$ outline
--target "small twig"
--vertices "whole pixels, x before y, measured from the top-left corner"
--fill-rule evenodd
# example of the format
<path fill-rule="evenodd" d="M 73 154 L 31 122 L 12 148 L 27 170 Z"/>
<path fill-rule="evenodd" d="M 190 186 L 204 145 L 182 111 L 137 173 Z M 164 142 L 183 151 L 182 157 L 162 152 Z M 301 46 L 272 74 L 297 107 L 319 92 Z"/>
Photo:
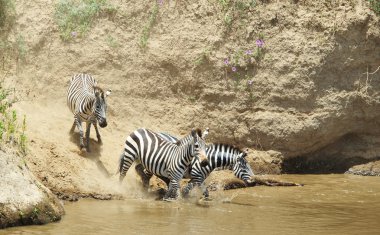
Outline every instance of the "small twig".
<path fill-rule="evenodd" d="M 368 65 L 367 68 L 367 72 L 362 74 L 372 75 L 376 73 L 378 73 L 376 72 L 380 69 L 380 65 L 374 72 L 371 73 L 368 73 Z"/>
<path fill-rule="evenodd" d="M 371 72 L 370 74 L 369 69 L 367 65 L 367 72 L 366 72 L 362 74 L 366 74 L 366 80 L 364 89 L 365 89 L 364 91 L 367 95 L 368 93 L 368 81 L 371 82 L 370 78 L 369 80 L 369 75 L 372 75 L 378 72 L 380 68 L 380 66 L 373 72 Z"/>

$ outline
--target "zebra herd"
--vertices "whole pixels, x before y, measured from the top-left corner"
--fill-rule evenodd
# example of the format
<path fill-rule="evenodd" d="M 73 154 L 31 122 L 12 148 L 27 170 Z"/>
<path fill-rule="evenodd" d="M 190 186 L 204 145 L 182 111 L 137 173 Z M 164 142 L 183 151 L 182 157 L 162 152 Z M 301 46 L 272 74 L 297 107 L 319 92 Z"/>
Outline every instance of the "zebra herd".
<path fill-rule="evenodd" d="M 168 188 L 163 200 L 169 200 L 176 199 L 178 195 L 179 183 L 183 178 L 190 178 L 190 182 L 182 189 L 182 195 L 186 197 L 195 186 L 201 187 L 205 197 L 209 196 L 207 189 L 204 184 L 204 181 L 213 170 L 222 169 L 230 169 L 234 171 L 235 176 L 247 183 L 252 179 L 253 173 L 246 159 L 247 151 L 243 151 L 230 145 L 222 144 L 216 144 L 206 145 L 205 140 L 209 132 L 209 128 L 203 132 L 199 129 L 193 130 L 186 136 L 180 139 L 165 133 L 156 133 L 150 130 L 144 128 L 140 128 L 129 135 L 126 139 L 123 152 L 120 157 L 118 170 L 120 183 L 122 182 L 126 174 L 133 162 L 136 163 L 136 170 L 142 179 L 144 187 L 148 187 L 150 178 L 155 175 L 163 180 L 167 184 Z M 80 148 L 90 151 L 89 144 L 89 139 L 91 124 L 93 124 L 97 135 L 98 142 L 102 142 L 97 126 L 97 122 L 102 128 L 107 126 L 106 114 L 107 108 L 106 97 L 112 92 L 109 90 L 104 92 L 97 84 L 94 78 L 87 74 L 77 74 L 71 78 L 67 94 L 67 104 L 74 116 L 74 121 L 71 131 L 74 131 L 75 127 L 79 128 L 80 140 Z M 83 133 L 82 122 L 86 122 L 86 145 L 83 141 Z"/>

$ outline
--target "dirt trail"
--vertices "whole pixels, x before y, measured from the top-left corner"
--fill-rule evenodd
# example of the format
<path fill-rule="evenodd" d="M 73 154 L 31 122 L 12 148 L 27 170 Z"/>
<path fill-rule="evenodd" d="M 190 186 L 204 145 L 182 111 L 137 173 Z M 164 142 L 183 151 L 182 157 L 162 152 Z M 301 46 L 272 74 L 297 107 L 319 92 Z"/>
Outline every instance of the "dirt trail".
<path fill-rule="evenodd" d="M 112 194 L 119 194 L 131 188 L 123 188 L 118 186 L 117 176 L 109 178 L 108 176 L 116 173 L 119 156 L 122 150 L 125 137 L 129 130 L 123 132 L 115 127 L 115 121 L 111 115 L 109 115 L 109 124 L 107 128 L 100 130 L 102 138 L 104 144 L 97 143 L 94 129 L 92 129 L 90 144 L 91 148 L 91 152 L 89 153 L 79 150 L 79 134 L 77 130 L 72 134 L 69 133 L 73 120 L 73 116 L 67 107 L 64 97 L 58 100 L 41 100 L 37 102 L 20 102 L 15 106 L 19 111 L 27 116 L 27 124 L 28 128 L 27 133 L 30 143 L 27 156 L 28 165 L 32 170 L 42 181 L 46 185 L 54 192 L 62 196 L 88 194 L 94 195 L 99 194 L 105 195 Z"/>

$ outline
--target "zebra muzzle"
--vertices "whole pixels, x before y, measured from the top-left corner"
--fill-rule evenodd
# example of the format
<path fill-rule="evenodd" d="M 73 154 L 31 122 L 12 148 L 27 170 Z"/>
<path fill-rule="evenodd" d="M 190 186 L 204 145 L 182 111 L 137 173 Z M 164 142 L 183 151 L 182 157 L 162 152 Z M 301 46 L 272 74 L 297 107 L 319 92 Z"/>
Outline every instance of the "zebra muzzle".
<path fill-rule="evenodd" d="M 99 122 L 99 126 L 102 128 L 103 128 L 107 126 L 107 122 L 105 119 L 103 122 Z"/>
<path fill-rule="evenodd" d="M 208 158 L 204 155 L 200 155 L 199 158 L 201 167 L 206 167 L 209 163 Z"/>

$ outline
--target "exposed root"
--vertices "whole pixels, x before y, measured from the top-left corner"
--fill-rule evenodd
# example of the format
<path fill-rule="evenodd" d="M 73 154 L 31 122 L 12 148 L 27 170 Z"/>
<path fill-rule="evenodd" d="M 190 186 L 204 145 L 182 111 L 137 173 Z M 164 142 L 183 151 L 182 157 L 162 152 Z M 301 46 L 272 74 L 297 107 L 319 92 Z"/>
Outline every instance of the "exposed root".
<path fill-rule="evenodd" d="M 304 184 L 302 184 L 291 182 L 284 182 L 278 181 L 271 179 L 264 179 L 256 177 L 250 182 L 246 183 L 245 182 L 239 179 L 228 180 L 230 181 L 224 183 L 223 189 L 225 190 L 236 189 L 241 188 L 258 186 L 262 185 L 267 186 L 304 186 Z M 208 190 L 214 191 L 213 187 L 212 187 Z"/>

